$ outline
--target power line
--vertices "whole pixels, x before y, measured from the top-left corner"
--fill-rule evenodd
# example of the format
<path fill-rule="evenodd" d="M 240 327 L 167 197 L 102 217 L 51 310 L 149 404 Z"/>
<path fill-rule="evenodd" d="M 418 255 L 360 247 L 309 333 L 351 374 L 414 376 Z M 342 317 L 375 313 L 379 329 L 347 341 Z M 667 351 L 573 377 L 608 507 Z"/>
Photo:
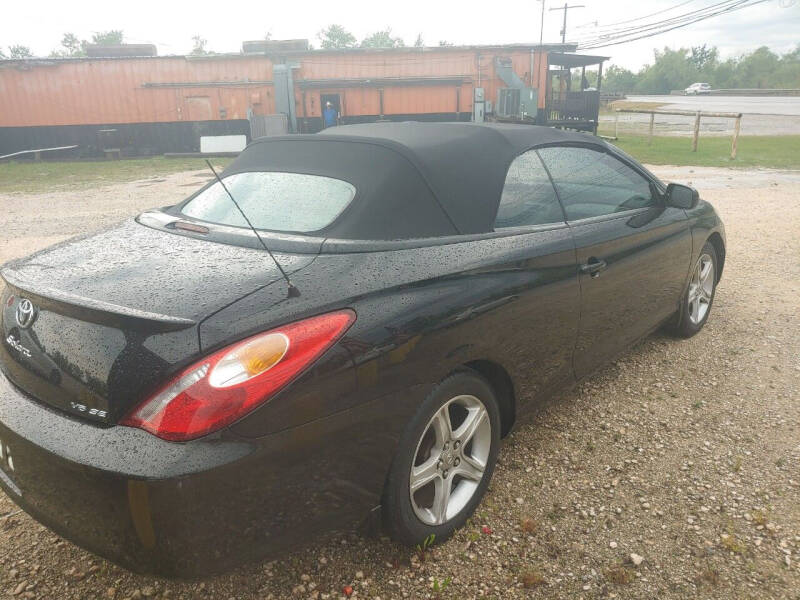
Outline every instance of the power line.
<path fill-rule="evenodd" d="M 766 2 L 768 0 L 727 0 L 681 15 L 660 21 L 622 29 L 606 33 L 579 41 L 578 45 L 580 49 L 589 49 L 598 48 L 621 44 L 651 37 L 693 24 L 714 17 Z"/>
<path fill-rule="evenodd" d="M 640 36 L 635 33 L 629 33 L 617 36 L 603 36 L 597 40 L 593 40 L 589 42 L 583 42 L 579 44 L 579 49 L 588 49 L 599 48 L 617 45 L 656 36 L 677 29 L 723 14 L 744 8 L 767 1 L 768 0 L 758 0 L 750 4 L 746 4 L 723 9 L 716 12 L 698 17 L 690 21 L 679 23 L 672 26 L 664 27 L 651 31 L 643 30 Z"/>
<path fill-rule="evenodd" d="M 592 36 L 585 36 L 577 41 L 584 44 L 588 40 L 600 40 L 612 37 L 617 37 L 627 34 L 635 34 L 644 31 L 648 31 L 659 27 L 663 27 L 678 23 L 686 22 L 715 11 L 736 5 L 749 0 L 723 0 L 704 7 L 658 21 L 631 26 L 627 26 L 610 31 L 603 32 Z"/>
<path fill-rule="evenodd" d="M 687 4 L 697 1 L 698 0 L 684 0 L 683 2 L 665 9 L 652 13 L 631 19 L 611 23 L 601 26 L 601 28 L 606 28 L 619 25 L 630 23 L 668 12 L 669 12 Z M 579 28 L 586 27 L 583 25 L 579 26 Z M 596 26 L 597 21 L 593 22 Z M 592 24 L 590 23 L 586 25 Z"/>
<path fill-rule="evenodd" d="M 703 17 L 733 8 L 742 4 L 745 4 L 751 0 L 723 0 L 713 4 L 659 21 L 624 27 L 611 31 L 603 32 L 598 35 L 596 39 L 601 39 L 608 36 L 618 36 L 626 34 L 636 34 L 645 31 L 650 31 L 657 28 L 670 26 L 676 24 L 693 22 Z"/>

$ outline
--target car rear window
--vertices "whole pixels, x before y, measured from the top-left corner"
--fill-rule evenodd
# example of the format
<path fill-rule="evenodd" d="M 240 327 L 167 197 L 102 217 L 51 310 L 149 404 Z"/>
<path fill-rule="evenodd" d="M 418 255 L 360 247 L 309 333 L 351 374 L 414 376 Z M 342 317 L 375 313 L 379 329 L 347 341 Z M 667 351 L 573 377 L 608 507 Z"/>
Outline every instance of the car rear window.
<path fill-rule="evenodd" d="M 242 172 L 225 177 L 223 181 L 255 228 L 285 232 L 307 233 L 317 231 L 330 225 L 344 210 L 354 198 L 357 189 L 349 183 L 338 179 L 323 176 L 288 172 Z M 212 223 L 234 226 L 247 227 L 246 222 L 219 182 L 215 182 L 192 198 L 180 209 L 184 215 Z"/>

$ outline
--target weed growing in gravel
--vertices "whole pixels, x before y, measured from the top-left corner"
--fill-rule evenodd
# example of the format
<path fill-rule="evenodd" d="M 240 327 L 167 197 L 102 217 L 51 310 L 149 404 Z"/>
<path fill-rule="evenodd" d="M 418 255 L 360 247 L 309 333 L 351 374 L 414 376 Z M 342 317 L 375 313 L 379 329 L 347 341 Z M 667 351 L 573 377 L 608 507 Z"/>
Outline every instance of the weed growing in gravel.
<path fill-rule="evenodd" d="M 524 587 L 528 589 L 534 588 L 545 584 L 546 580 L 543 574 L 537 570 L 529 570 L 524 572 L 520 575 L 520 579 Z"/>
<path fill-rule="evenodd" d="M 632 571 L 624 566 L 620 565 L 607 569 L 605 572 L 606 579 L 611 583 L 619 585 L 626 585 L 631 583 L 634 579 L 634 575 Z"/>
<path fill-rule="evenodd" d="M 739 540 L 735 535 L 722 534 L 721 539 L 721 545 L 727 550 L 735 554 L 743 554 L 747 549 L 744 543 Z"/>
<path fill-rule="evenodd" d="M 538 523 L 535 519 L 528 517 L 521 519 L 520 527 L 522 531 L 527 534 L 533 533 L 538 527 Z"/>
<path fill-rule="evenodd" d="M 766 526 L 768 521 L 766 513 L 762 510 L 754 510 L 752 515 L 754 523 L 759 526 Z"/>
<path fill-rule="evenodd" d="M 424 562 L 426 557 L 426 553 L 430 548 L 433 544 L 435 540 L 435 534 L 431 534 L 421 543 L 416 546 L 416 551 L 420 564 Z"/>
<path fill-rule="evenodd" d="M 441 597 L 441 594 L 445 592 L 449 586 L 452 580 L 452 577 L 447 577 L 442 581 L 437 580 L 439 579 L 434 578 L 432 586 L 435 596 L 437 599 Z"/>
<path fill-rule="evenodd" d="M 703 571 L 699 574 L 698 579 L 699 583 L 704 583 L 714 587 L 718 586 L 721 582 L 721 578 L 718 571 L 708 564 Z"/>
<path fill-rule="evenodd" d="M 552 509 L 545 514 L 547 518 L 552 521 L 557 521 L 565 516 L 565 512 L 558 503 L 554 503 Z"/>

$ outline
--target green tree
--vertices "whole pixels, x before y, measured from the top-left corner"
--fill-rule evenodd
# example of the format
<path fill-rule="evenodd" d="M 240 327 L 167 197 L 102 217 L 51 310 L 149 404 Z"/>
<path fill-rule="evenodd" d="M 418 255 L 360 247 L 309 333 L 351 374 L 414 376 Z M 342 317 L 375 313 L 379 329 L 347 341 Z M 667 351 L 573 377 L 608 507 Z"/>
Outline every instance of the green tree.
<path fill-rule="evenodd" d="M 193 47 L 190 53 L 192 55 L 207 55 L 211 53 L 206 49 L 207 44 L 207 40 L 198 35 L 192 36 Z"/>
<path fill-rule="evenodd" d="M 81 41 L 75 34 L 67 32 L 63 35 L 61 43 L 61 49 L 52 51 L 50 56 L 59 57 L 78 57 L 86 55 L 85 48 L 87 41 Z"/>
<path fill-rule="evenodd" d="M 698 71 L 713 70 L 718 64 L 718 51 L 716 47 L 709 48 L 708 49 L 706 43 L 701 46 L 695 46 L 691 48 L 691 54 L 688 58 Z"/>
<path fill-rule="evenodd" d="M 359 45 L 363 48 L 395 48 L 404 47 L 405 45 L 402 38 L 392 36 L 391 28 L 387 27 L 385 30 L 379 31 L 372 34 L 363 39 Z"/>
<path fill-rule="evenodd" d="M 441 40 L 438 42 L 438 46 L 441 47 L 451 47 L 455 44 L 446 40 Z"/>
<path fill-rule="evenodd" d="M 14 59 L 18 59 L 34 57 L 29 47 L 22 45 L 13 45 L 8 47 L 9 53 L 9 58 Z"/>
<path fill-rule="evenodd" d="M 419 33 L 415 41 L 414 46 L 415 47 L 424 47 L 424 41 L 421 33 Z"/>
<path fill-rule="evenodd" d="M 772 81 L 773 76 L 779 65 L 779 57 L 774 53 L 770 51 L 768 47 L 762 46 L 750 54 L 742 57 L 738 64 L 737 73 L 738 83 L 740 87 L 747 88 L 766 88 L 773 87 Z"/>
<path fill-rule="evenodd" d="M 781 57 L 779 64 L 774 73 L 772 83 L 773 87 L 780 88 L 800 88 L 800 43 L 794 51 L 786 54 Z"/>
<path fill-rule="evenodd" d="M 638 76 L 631 71 L 617 65 L 612 65 L 605 71 L 601 85 L 601 91 L 614 92 L 629 93 L 634 91 Z"/>
<path fill-rule="evenodd" d="M 640 71 L 635 91 L 640 93 L 661 94 L 669 94 L 671 90 L 683 89 L 698 80 L 699 71 L 689 58 L 689 50 L 682 48 L 674 50 L 665 47 L 663 51 L 655 50 L 655 62 L 651 65 L 647 65 Z"/>
<path fill-rule="evenodd" d="M 356 40 L 355 36 L 340 25 L 333 24 L 317 33 L 317 38 L 320 40 L 322 49 L 352 48 L 356 46 Z"/>
<path fill-rule="evenodd" d="M 119 45 L 123 44 L 123 30 L 111 30 L 103 32 L 93 32 L 91 43 L 96 45 L 107 46 Z"/>

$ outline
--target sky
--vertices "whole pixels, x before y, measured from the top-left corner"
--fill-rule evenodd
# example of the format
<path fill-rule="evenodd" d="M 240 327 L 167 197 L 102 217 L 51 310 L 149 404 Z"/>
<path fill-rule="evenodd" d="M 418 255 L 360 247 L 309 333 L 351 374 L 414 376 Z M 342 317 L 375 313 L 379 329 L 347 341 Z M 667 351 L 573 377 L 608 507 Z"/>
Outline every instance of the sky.
<path fill-rule="evenodd" d="M 489 2 L 417 0 L 367 2 L 305 0 L 301 2 L 246 2 L 138 0 L 134 2 L 41 0 L 30 2 L 4 0 L 0 22 L 0 47 L 16 44 L 28 45 L 36 56 L 45 56 L 58 47 L 64 32 L 72 32 L 82 39 L 91 37 L 92 32 L 122 28 L 127 42 L 156 44 L 159 55 L 185 54 L 192 48 L 192 36 L 199 35 L 208 41 L 208 49 L 218 52 L 239 52 L 242 40 L 261 39 L 268 31 L 274 39 L 307 38 L 318 47 L 317 32 L 330 23 L 341 24 L 359 39 L 390 26 L 394 34 L 412 45 L 420 33 L 427 45 L 437 45 L 441 39 L 457 44 L 538 43 L 541 18 L 540 0 L 504 0 L 499 3 Z M 800 0 L 769 0 L 754 6 L 641 41 L 585 51 L 611 57 L 613 63 L 634 70 L 653 60 L 653 48 L 697 46 L 704 43 L 718 47 L 723 58 L 734 56 L 767 44 L 774 52 L 785 53 L 800 44 Z M 567 42 L 592 35 L 596 28 L 674 8 L 666 13 L 636 22 L 645 23 L 713 4 L 716 0 L 640 0 L 636 2 L 605 0 L 570 0 L 585 7 L 568 10 Z M 563 5 L 554 0 L 545 0 L 544 42 L 560 42 L 562 11 L 548 10 Z"/>

